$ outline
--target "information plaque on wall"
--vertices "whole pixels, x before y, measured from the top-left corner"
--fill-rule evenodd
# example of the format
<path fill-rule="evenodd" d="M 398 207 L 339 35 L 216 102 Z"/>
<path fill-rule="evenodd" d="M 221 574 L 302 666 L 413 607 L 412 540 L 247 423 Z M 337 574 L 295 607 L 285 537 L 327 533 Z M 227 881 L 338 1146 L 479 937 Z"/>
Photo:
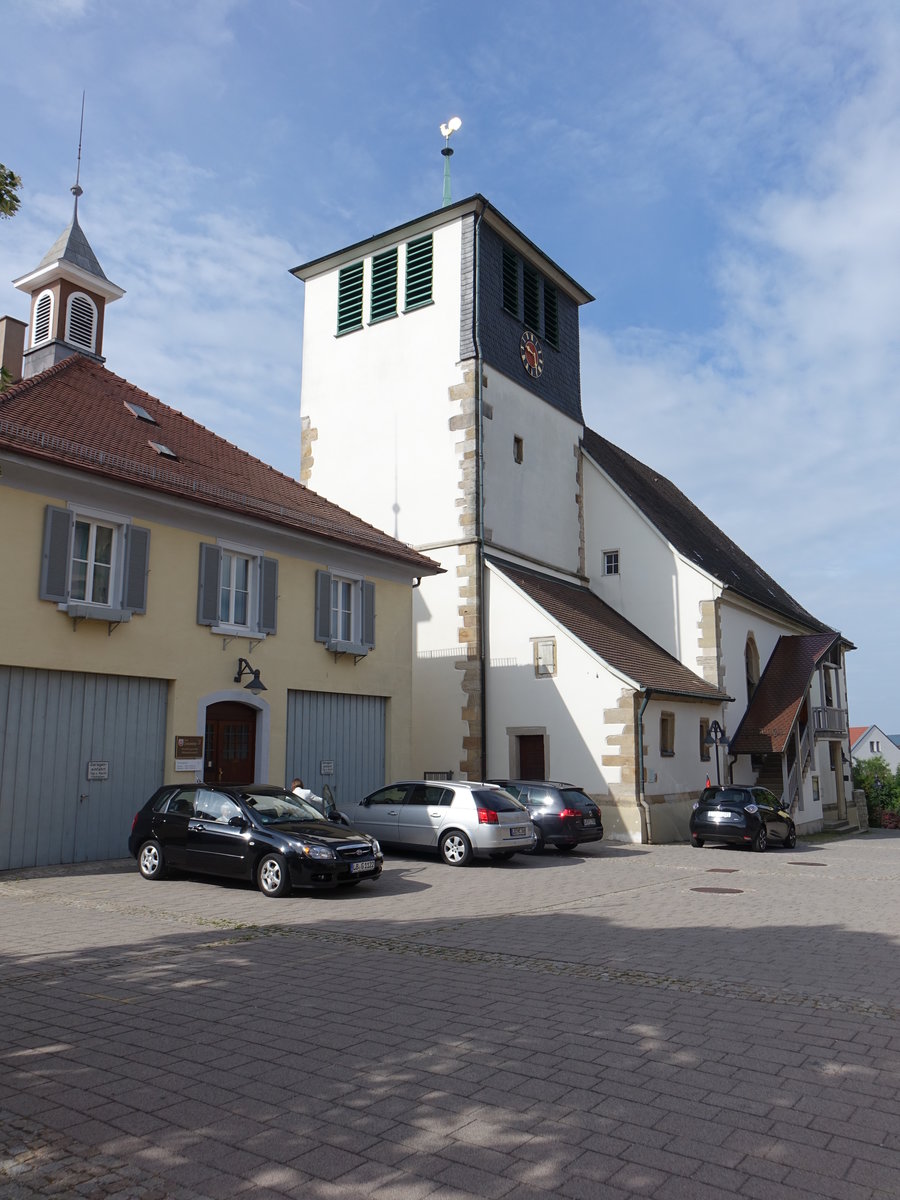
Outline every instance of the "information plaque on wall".
<path fill-rule="evenodd" d="M 175 739 L 175 772 L 182 771 L 197 774 L 203 774 L 203 746 L 204 740 L 203 736 L 187 735 L 177 735 Z"/>

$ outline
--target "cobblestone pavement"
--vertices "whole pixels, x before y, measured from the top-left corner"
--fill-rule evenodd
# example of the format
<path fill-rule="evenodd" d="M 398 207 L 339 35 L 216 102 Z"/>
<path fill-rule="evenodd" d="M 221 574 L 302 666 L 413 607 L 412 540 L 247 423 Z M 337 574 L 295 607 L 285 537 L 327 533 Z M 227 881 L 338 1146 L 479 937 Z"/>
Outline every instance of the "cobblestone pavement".
<path fill-rule="evenodd" d="M 456 871 L 428 857 L 391 856 L 382 879 L 342 892 L 268 900 L 248 886 L 183 877 L 147 884 L 130 861 L 0 874 L 0 1195 L 5 1200 L 93 1197 L 145 1200 L 291 1197 L 306 1200 L 462 1200 L 469 1197 L 714 1200 L 721 1198 L 875 1200 L 900 1197 L 900 833 L 874 831 L 863 837 L 817 842 L 759 855 L 728 849 L 600 844 L 571 857 L 553 853 Z"/>

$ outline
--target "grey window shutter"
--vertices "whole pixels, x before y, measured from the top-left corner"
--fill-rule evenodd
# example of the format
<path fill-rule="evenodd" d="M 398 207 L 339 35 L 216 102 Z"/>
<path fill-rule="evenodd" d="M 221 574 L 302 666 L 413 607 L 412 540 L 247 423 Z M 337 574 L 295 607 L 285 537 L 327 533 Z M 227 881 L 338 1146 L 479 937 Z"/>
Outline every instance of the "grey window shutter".
<path fill-rule="evenodd" d="M 331 573 L 319 569 L 316 573 L 315 631 L 313 636 L 317 642 L 327 642 L 331 640 Z"/>
<path fill-rule="evenodd" d="M 149 564 L 149 550 L 150 530 L 145 528 L 129 526 L 126 533 L 123 597 L 122 607 L 136 613 L 145 613 L 147 605 L 147 584 Z"/>
<path fill-rule="evenodd" d="M 40 599 L 63 603 L 68 599 L 67 586 L 70 534 L 73 518 L 70 510 L 47 505 L 45 512 L 45 519 L 43 549 L 39 594 Z"/>
<path fill-rule="evenodd" d="M 200 543 L 200 560 L 198 590 L 198 607 L 197 622 L 202 625 L 214 625 L 218 623 L 218 613 L 221 555 L 221 549 L 213 544 Z"/>
<path fill-rule="evenodd" d="M 374 649 L 375 643 L 375 583 L 364 581 L 361 588 L 362 600 L 361 626 L 362 632 L 362 643 L 370 649 Z"/>
<path fill-rule="evenodd" d="M 278 563 L 276 559 L 268 558 L 261 558 L 260 563 L 260 592 L 259 615 L 259 630 L 263 633 L 272 634 L 276 633 L 277 617 L 278 573 Z"/>

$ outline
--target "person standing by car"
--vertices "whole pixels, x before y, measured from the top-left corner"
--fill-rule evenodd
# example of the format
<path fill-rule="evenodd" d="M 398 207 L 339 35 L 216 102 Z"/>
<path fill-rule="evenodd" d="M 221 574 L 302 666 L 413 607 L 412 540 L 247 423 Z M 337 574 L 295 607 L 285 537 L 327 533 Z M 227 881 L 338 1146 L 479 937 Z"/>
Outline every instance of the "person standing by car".
<path fill-rule="evenodd" d="M 296 777 L 291 782 L 291 792 L 295 795 L 313 805 L 322 812 L 324 808 L 324 803 L 321 797 L 305 787 L 302 778 Z"/>

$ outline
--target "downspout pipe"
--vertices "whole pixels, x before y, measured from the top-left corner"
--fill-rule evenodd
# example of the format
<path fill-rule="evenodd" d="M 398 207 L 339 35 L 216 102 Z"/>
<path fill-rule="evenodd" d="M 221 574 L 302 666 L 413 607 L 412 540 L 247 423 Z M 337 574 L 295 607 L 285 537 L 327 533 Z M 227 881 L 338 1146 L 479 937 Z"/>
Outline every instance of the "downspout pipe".
<path fill-rule="evenodd" d="M 652 689 L 647 688 L 644 693 L 644 698 L 640 708 L 637 720 L 637 798 L 643 812 L 643 820 L 646 830 L 646 844 L 652 844 L 651 813 L 650 805 L 645 796 L 644 781 L 643 748 L 643 716 L 652 696 Z"/>
<path fill-rule="evenodd" d="M 487 671 L 485 597 L 484 508 L 483 418 L 482 358 L 479 333 L 480 269 L 479 237 L 484 210 L 481 206 L 475 223 L 473 252 L 474 262 L 473 340 L 475 349 L 475 455 L 476 475 L 475 479 L 476 529 L 476 603 L 479 653 L 481 780 L 486 779 L 488 774 L 487 763 Z"/>

